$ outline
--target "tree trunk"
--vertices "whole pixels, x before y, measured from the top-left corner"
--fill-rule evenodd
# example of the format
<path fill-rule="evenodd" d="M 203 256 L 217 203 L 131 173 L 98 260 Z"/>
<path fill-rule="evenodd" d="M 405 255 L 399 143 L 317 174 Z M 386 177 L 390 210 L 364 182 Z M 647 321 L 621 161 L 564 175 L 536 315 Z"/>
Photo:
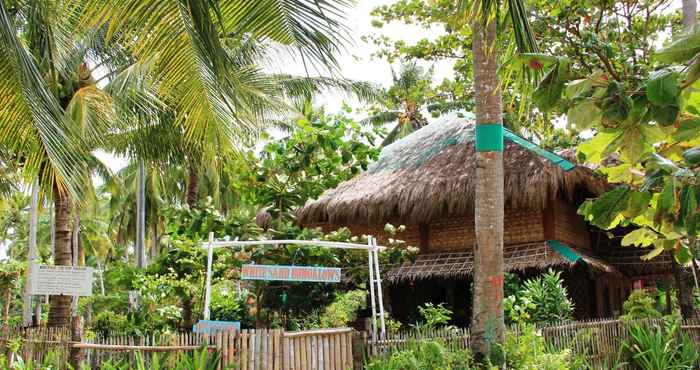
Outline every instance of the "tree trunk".
<path fill-rule="evenodd" d="M 197 207 L 198 197 L 198 171 L 194 164 L 192 164 L 189 169 L 189 177 L 187 186 L 186 201 L 191 209 Z"/>
<path fill-rule="evenodd" d="M 682 22 L 685 30 L 688 30 L 694 26 L 697 22 L 697 0 L 682 0 Z"/>
<path fill-rule="evenodd" d="M 156 258 L 157 260 L 158 254 L 158 244 L 159 240 L 158 235 L 158 225 L 156 220 L 154 220 L 151 224 L 151 239 L 150 254 L 149 261 L 155 261 Z"/>
<path fill-rule="evenodd" d="M 38 214 L 38 208 L 39 188 L 38 181 L 35 180 L 32 186 L 32 194 L 30 210 L 28 245 L 28 265 L 23 296 L 23 325 L 28 326 L 32 325 L 32 297 L 31 293 L 32 288 L 31 283 L 31 277 L 34 271 L 34 266 L 37 261 L 38 252 L 37 249 L 37 236 Z"/>
<path fill-rule="evenodd" d="M 491 355 L 493 345 L 503 342 L 505 329 L 503 307 L 503 220 L 504 216 L 503 173 L 503 156 L 502 149 L 485 146 L 476 151 L 475 221 L 476 243 L 475 250 L 473 307 L 471 331 L 472 335 L 472 349 L 479 362 Z M 499 129 L 498 125 L 502 125 L 501 95 L 497 73 L 496 27 L 495 18 L 484 25 L 480 18 L 473 23 L 473 44 L 476 123 L 484 129 L 486 124 Z M 502 130 L 500 139 L 502 148 Z"/>
<path fill-rule="evenodd" d="M 54 259 L 55 265 L 70 266 L 72 262 L 71 243 L 70 214 L 70 202 L 69 195 L 56 187 L 54 187 L 54 216 L 55 230 Z M 72 296 L 50 296 L 50 308 L 48 320 L 48 326 L 68 326 L 70 322 Z"/>
<path fill-rule="evenodd" d="M 143 160 L 139 160 L 138 163 L 137 190 L 136 198 L 137 202 L 136 233 L 136 240 L 135 247 L 137 268 L 146 268 L 145 241 L 145 168 Z"/>

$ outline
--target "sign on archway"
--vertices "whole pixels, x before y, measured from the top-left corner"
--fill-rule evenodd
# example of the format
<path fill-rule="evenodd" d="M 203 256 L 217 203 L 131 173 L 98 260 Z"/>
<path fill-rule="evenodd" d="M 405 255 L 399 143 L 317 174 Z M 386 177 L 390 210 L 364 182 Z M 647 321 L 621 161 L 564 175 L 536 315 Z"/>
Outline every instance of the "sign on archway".
<path fill-rule="evenodd" d="M 313 282 L 336 283 L 340 282 L 341 278 L 341 268 L 335 268 L 308 266 L 296 266 L 266 265 L 248 264 L 242 266 L 241 275 L 242 280 L 288 281 L 295 282 Z"/>
<path fill-rule="evenodd" d="M 369 236 L 367 245 L 363 244 L 323 241 L 299 240 L 221 241 L 215 241 L 213 233 L 210 233 L 207 247 L 208 251 L 204 310 L 203 315 L 205 320 L 210 320 L 211 286 L 211 280 L 214 249 L 223 247 L 236 248 L 244 248 L 248 246 L 265 245 L 299 245 L 313 247 L 366 250 L 368 254 L 370 297 L 372 320 L 372 338 L 377 340 L 377 330 L 383 338 L 386 334 L 378 251 L 385 248 L 378 246 L 374 237 Z M 243 266 L 240 278 L 250 280 L 262 280 L 312 282 L 339 282 L 341 278 L 341 270 L 337 268 L 306 266 L 289 266 L 248 264 Z"/>

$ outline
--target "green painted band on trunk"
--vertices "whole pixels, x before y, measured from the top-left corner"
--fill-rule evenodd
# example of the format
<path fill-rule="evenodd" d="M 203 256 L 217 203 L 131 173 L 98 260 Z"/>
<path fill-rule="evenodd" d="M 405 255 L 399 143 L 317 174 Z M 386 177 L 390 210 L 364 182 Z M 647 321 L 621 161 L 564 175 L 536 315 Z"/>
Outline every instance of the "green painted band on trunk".
<path fill-rule="evenodd" d="M 558 253 L 567 260 L 573 263 L 577 262 L 582 257 L 572 249 L 560 242 L 556 240 L 548 240 L 547 243 L 552 249 Z"/>
<path fill-rule="evenodd" d="M 477 152 L 502 152 L 504 147 L 503 141 L 504 133 L 502 124 L 498 123 L 489 123 L 487 124 L 477 124 L 475 132 L 475 147 Z"/>

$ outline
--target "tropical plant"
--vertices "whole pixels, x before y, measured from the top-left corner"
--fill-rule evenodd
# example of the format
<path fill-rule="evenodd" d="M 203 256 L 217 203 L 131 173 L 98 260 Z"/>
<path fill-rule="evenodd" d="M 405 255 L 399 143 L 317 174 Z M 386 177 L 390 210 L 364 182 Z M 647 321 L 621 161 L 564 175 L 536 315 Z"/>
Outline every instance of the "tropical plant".
<path fill-rule="evenodd" d="M 556 271 L 550 270 L 538 277 L 527 280 L 516 294 L 510 296 L 505 299 L 505 309 L 508 314 L 511 321 L 515 323 L 542 324 L 551 324 L 571 320 L 574 308 L 574 306 L 562 281 L 560 271 Z"/>
<path fill-rule="evenodd" d="M 392 77 L 393 83 L 391 87 L 381 95 L 379 105 L 371 108 L 369 117 L 362 121 L 376 125 L 383 125 L 396 122 L 395 126 L 391 128 L 382 143 L 382 147 L 388 145 L 399 139 L 428 124 L 427 120 L 421 112 L 430 101 L 433 95 L 431 86 L 433 73 L 433 68 L 427 69 L 420 66 L 414 61 L 401 62 L 398 74 L 392 69 Z"/>
<path fill-rule="evenodd" d="M 652 319 L 662 318 L 662 314 L 655 308 L 655 300 L 646 290 L 638 289 L 633 291 L 623 304 L 623 315 L 620 316 L 620 319 L 625 320 Z"/>
<path fill-rule="evenodd" d="M 511 334 L 507 336 L 504 345 L 499 348 L 498 355 L 502 358 L 500 360 L 505 362 L 505 368 L 510 369 L 537 370 L 535 369 L 550 370 L 565 370 L 577 368 L 574 364 L 570 349 L 565 349 L 557 351 L 549 347 L 542 336 L 538 333 L 533 325 L 522 325 L 518 334 Z M 494 363 L 500 363 L 499 360 Z"/>
<path fill-rule="evenodd" d="M 644 370 L 679 369 L 692 369 L 696 366 L 699 355 L 696 345 L 685 333 L 678 333 L 680 325 L 679 321 L 671 319 L 665 325 L 652 327 L 635 324 L 629 330 L 630 340 L 623 342 L 623 347 L 631 356 L 632 362 Z"/>
<path fill-rule="evenodd" d="M 428 330 L 434 329 L 438 327 L 447 325 L 452 318 L 452 311 L 444 307 L 443 303 L 436 305 L 430 303 L 426 303 L 419 307 L 419 312 L 423 320 L 418 326 L 420 329 L 424 328 Z"/>
<path fill-rule="evenodd" d="M 368 361 L 364 368 L 366 370 L 425 370 L 434 369 L 457 370 L 467 370 L 475 368 L 473 363 L 471 354 L 467 351 L 451 351 L 438 341 L 424 340 L 409 342 L 404 350 L 395 352 L 386 358 L 378 358 Z"/>

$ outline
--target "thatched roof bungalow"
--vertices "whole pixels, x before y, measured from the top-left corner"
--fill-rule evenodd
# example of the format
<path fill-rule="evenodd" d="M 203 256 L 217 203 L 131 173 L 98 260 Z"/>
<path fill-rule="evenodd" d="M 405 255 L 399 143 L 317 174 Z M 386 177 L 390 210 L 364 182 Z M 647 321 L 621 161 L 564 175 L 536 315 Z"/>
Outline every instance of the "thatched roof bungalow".
<path fill-rule="evenodd" d="M 406 225 L 406 230 L 395 237 L 421 249 L 415 260 L 390 269 L 387 278 L 392 284 L 389 295 L 392 301 L 451 300 L 455 303 L 466 298 L 466 293 L 455 294 L 459 290 L 469 291 L 466 283 L 473 269 L 474 221 L 473 216 L 476 166 L 474 152 L 474 120 L 449 115 L 384 148 L 379 157 L 365 172 L 308 202 L 297 213 L 299 221 L 307 226 L 318 225 L 328 229 L 346 226 L 356 233 L 378 235 L 380 240 L 389 237 L 383 232 L 385 223 Z M 506 130 L 504 150 L 504 180 L 505 204 L 504 256 L 506 270 L 527 274 L 550 267 L 564 268 L 566 279 L 577 306 L 577 317 L 609 316 L 619 309 L 630 287 L 627 277 L 603 258 L 607 252 L 599 248 L 602 244 L 608 249 L 613 244 L 604 233 L 590 228 L 576 210 L 582 201 L 605 191 L 611 186 L 589 168 L 575 164 L 571 154 L 548 152 Z M 410 312 L 396 312 L 412 302 L 394 306 L 394 314 L 410 321 Z M 464 311 L 465 321 L 470 316 Z"/>

